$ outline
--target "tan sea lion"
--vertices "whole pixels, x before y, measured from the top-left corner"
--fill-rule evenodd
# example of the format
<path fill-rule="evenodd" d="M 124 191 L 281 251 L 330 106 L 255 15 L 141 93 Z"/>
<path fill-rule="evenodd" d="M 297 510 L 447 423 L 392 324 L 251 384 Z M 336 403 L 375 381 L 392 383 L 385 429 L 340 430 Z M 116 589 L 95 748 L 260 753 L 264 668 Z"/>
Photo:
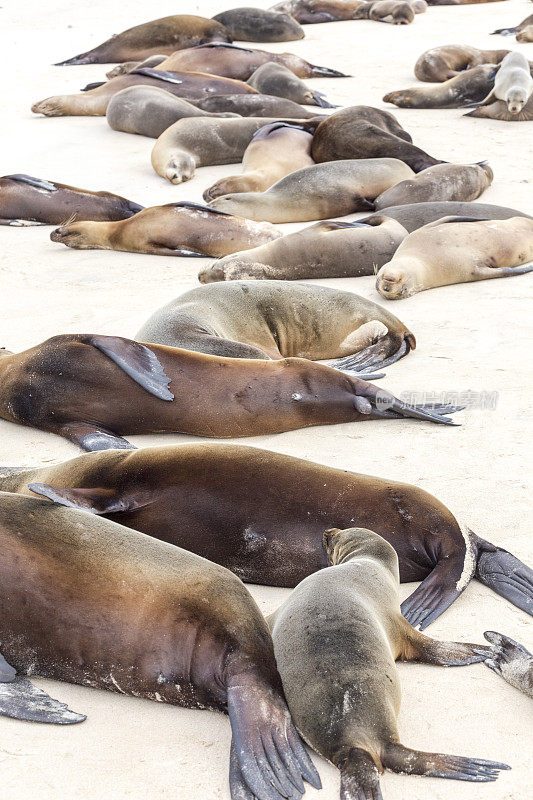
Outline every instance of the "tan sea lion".
<path fill-rule="evenodd" d="M 289 14 L 301 24 L 311 24 L 350 20 L 354 18 L 353 15 L 357 8 L 363 4 L 365 0 L 285 0 L 273 6 L 270 10 Z"/>
<path fill-rule="evenodd" d="M 507 109 L 507 118 L 511 119 L 520 117 L 521 121 L 533 119 L 533 113 L 527 109 L 530 99 L 533 107 L 533 79 L 531 75 L 529 62 L 521 52 L 513 51 L 506 55 L 502 61 L 495 77 L 493 89 L 489 93 L 477 106 L 490 106 L 500 101 L 504 103 Z M 496 118 L 505 118 L 500 115 Z"/>
<path fill-rule="evenodd" d="M 278 42 L 300 40 L 306 35 L 297 21 L 287 14 L 273 12 L 254 7 L 240 7 L 217 14 L 213 18 L 228 30 L 233 39 L 241 41 L 264 42 Z"/>
<path fill-rule="evenodd" d="M 273 222 L 302 222 L 346 215 L 357 211 L 375 207 L 371 201 L 388 188 L 414 174 L 405 162 L 392 158 L 334 161 L 313 165 L 296 171 L 281 179 L 265 192 L 247 192 L 222 196 L 210 202 L 210 207 L 252 219 Z"/>
<path fill-rule="evenodd" d="M 101 249 L 171 256 L 212 256 L 217 257 L 258 246 L 281 236 L 280 232 L 268 223 L 256 223 L 216 211 L 208 207 L 194 203 L 183 201 L 147 208 L 129 219 L 118 222 L 76 222 L 63 225 L 50 234 L 51 240 L 75 249 Z"/>
<path fill-rule="evenodd" d="M 370 0 L 361 5 L 355 12 L 353 18 L 356 19 L 368 19 L 380 22 L 404 25 L 413 22 L 415 17 L 415 11 L 413 5 L 406 0 Z"/>
<path fill-rule="evenodd" d="M 478 107 L 463 115 L 466 117 L 474 117 L 494 119 L 505 121 L 529 121 L 533 120 L 533 96 L 532 94 L 524 107 L 517 113 L 509 111 L 507 102 L 501 100 L 497 100 L 485 106 Z"/>
<path fill-rule="evenodd" d="M 295 119 L 317 119 L 316 124 L 325 117 L 318 116 L 316 111 L 312 112 L 292 101 L 284 98 L 261 94 L 234 94 L 232 95 L 211 95 L 199 101 L 194 101 L 195 105 L 200 109 L 211 112 L 232 112 L 237 115 L 249 117 L 263 117 Z"/>
<path fill-rule="evenodd" d="M 401 745 L 397 722 L 401 696 L 400 682 L 394 661 L 401 660 L 448 666 L 460 666 L 480 662 L 491 650 L 485 646 L 465 643 L 437 641 L 415 630 L 401 615 L 399 599 L 398 559 L 392 547 L 369 529 L 351 528 L 343 531 L 332 528 L 323 537 L 332 566 L 304 579 L 269 619 L 276 659 L 284 690 L 296 727 L 309 745 L 341 771 L 340 800 L 382 800 L 378 775 L 386 769 L 396 772 L 479 782 L 494 781 L 501 770 L 510 769 L 506 764 L 474 758 L 424 752 Z"/>
<path fill-rule="evenodd" d="M 243 156 L 242 163 L 242 174 L 220 179 L 203 193 L 204 200 L 210 201 L 220 196 L 235 192 L 262 192 L 269 188 L 280 179 L 295 171 L 314 164 L 310 154 L 312 138 L 312 134 L 305 130 L 302 126 L 284 122 L 276 122 L 260 128 L 254 135 Z"/>
<path fill-rule="evenodd" d="M 533 42 L 533 24 L 530 24 L 517 33 L 516 38 L 517 41 L 523 43 Z"/>
<path fill-rule="evenodd" d="M 56 65 L 66 65 L 121 62 L 131 60 L 141 60 L 155 54 L 169 54 L 177 50 L 191 47 L 212 41 L 231 42 L 232 38 L 228 30 L 217 21 L 197 16 L 187 15 L 174 15 L 151 21 L 134 27 L 114 36 L 95 48 L 59 63 Z"/>
<path fill-rule="evenodd" d="M 401 182 L 387 190 L 377 197 L 374 203 L 377 210 L 382 210 L 388 207 L 412 203 L 438 201 L 469 201 L 474 200 L 478 197 L 491 185 L 493 178 L 493 172 L 487 162 L 471 165 L 439 164 L 422 171 L 411 178 Z"/>
<path fill-rule="evenodd" d="M 402 108 L 457 108 L 484 98 L 493 85 L 497 69 L 495 65 L 488 64 L 471 68 L 444 82 L 430 86 L 417 87 L 389 92 L 383 97 L 383 101 L 391 103 Z"/>
<path fill-rule="evenodd" d="M 96 192 L 21 174 L 0 177 L 0 225 L 23 226 L 38 224 L 59 224 L 72 217 L 85 220 L 119 220 L 128 218 L 142 210 L 142 206 L 112 193 L 104 191 Z"/>
<path fill-rule="evenodd" d="M 398 221 L 379 215 L 374 215 L 363 223 L 327 220 L 282 237 L 277 242 L 223 258 L 203 269 L 198 276 L 201 283 L 216 281 L 277 279 L 288 280 L 312 279 L 330 277 L 355 277 L 375 274 L 376 269 L 389 261 L 407 234 L 406 230 Z"/>
<path fill-rule="evenodd" d="M 533 271 L 533 220 L 519 217 L 505 220 L 475 221 L 464 218 L 450 217 L 431 223 L 410 234 L 400 245 L 390 262 L 382 267 L 377 275 L 376 288 L 383 297 L 392 300 L 408 297 L 418 292 L 444 285 L 524 274 Z"/>
<path fill-rule="evenodd" d="M 417 59 L 414 69 L 414 74 L 418 80 L 428 82 L 443 82 L 455 77 L 462 72 L 473 67 L 488 64 L 499 64 L 510 51 L 506 50 L 481 50 L 477 48 L 462 44 L 460 45 L 447 45 L 436 47 L 426 51 Z"/>
<path fill-rule="evenodd" d="M 529 27 L 533 25 L 533 14 L 527 17 L 520 23 L 516 27 L 508 28 L 498 29 L 492 32 L 494 36 L 494 34 L 508 35 L 517 34 L 516 39 L 518 40 L 518 34 L 525 30 Z"/>
<path fill-rule="evenodd" d="M 523 217 L 531 219 L 529 215 L 515 209 L 483 203 L 446 201 L 438 202 L 420 202 L 383 208 L 378 212 L 358 221 L 362 223 L 369 222 L 377 216 L 381 217 L 385 216 L 397 220 L 409 233 L 427 224 L 449 216 L 469 217 L 481 220 L 494 219 L 507 219 L 513 217 Z"/>
<path fill-rule="evenodd" d="M 489 656 L 484 662 L 488 667 L 501 676 L 504 680 L 533 699 L 533 655 L 523 646 L 509 637 L 493 631 L 485 631 L 484 636 L 493 646 Z"/>
<path fill-rule="evenodd" d="M 300 797 L 304 790 L 303 779 L 320 789 L 320 780 L 292 724 L 277 671 L 268 627 L 257 605 L 239 579 L 230 572 L 191 553 L 75 509 L 54 507 L 42 500 L 1 493 L 0 536 L 2 555 L 0 570 L 0 606 L 3 656 L 20 674 L 31 674 L 186 707 L 228 712 L 232 729 L 230 789 L 233 800 L 251 796 L 274 800 Z M 18 682 L 1 683 L 3 697 L 11 697 L 10 716 L 24 718 L 16 706 L 33 704 Z M 271 746 L 280 754 L 277 762 L 268 759 Z"/>
<path fill-rule="evenodd" d="M 289 69 L 281 64 L 267 62 L 256 69 L 247 82 L 251 86 L 262 94 L 277 96 L 305 105 L 316 105 L 326 108 L 336 107 L 327 101 L 322 93 L 311 89 Z"/>

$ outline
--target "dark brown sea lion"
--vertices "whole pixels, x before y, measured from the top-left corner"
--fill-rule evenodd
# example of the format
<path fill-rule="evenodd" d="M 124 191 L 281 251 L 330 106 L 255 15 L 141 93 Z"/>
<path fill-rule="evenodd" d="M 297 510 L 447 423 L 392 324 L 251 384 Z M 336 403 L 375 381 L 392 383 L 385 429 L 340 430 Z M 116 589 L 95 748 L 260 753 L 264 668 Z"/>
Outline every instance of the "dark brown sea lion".
<path fill-rule="evenodd" d="M 479 164 L 468 165 L 450 164 L 439 164 L 422 171 L 413 177 L 399 183 L 384 192 L 374 200 L 376 210 L 381 210 L 391 206 L 422 202 L 441 201 L 469 201 L 474 200 L 478 197 L 491 185 L 494 173 L 486 161 Z"/>
<path fill-rule="evenodd" d="M 300 25 L 289 14 L 277 13 L 253 7 L 240 7 L 217 14 L 213 18 L 228 30 L 233 39 L 241 41 L 262 42 L 278 42 L 300 40 L 306 35 Z"/>
<path fill-rule="evenodd" d="M 325 544 L 332 566 L 303 580 L 269 619 L 277 664 L 294 722 L 305 741 L 341 771 L 340 800 L 382 800 L 378 777 L 386 768 L 395 772 L 478 782 L 494 781 L 507 765 L 492 761 L 413 750 L 401 744 L 397 718 L 400 710 L 401 688 L 395 661 L 400 660 L 447 666 L 460 666 L 480 662 L 491 650 L 485 646 L 432 639 L 414 629 L 401 615 L 399 597 L 398 559 L 392 547 L 373 531 L 361 528 L 333 529 L 325 533 Z"/>
<path fill-rule="evenodd" d="M 319 778 L 294 728 L 283 695 L 268 627 L 257 605 L 239 579 L 230 572 L 191 553 L 71 508 L 51 507 L 41 501 L 2 493 L 0 497 L 0 537 L 2 556 L 0 567 L 0 612 L 2 620 L 2 651 L 7 661 L 21 674 L 32 674 L 182 706 L 228 712 L 232 729 L 230 787 L 233 800 L 251 797 L 279 800 L 299 798 L 304 790 L 303 777 L 319 789 Z M 15 680 L 12 695 L 13 705 L 26 698 Z M 280 753 L 277 761 L 268 758 L 272 746 Z"/>
<path fill-rule="evenodd" d="M 443 82 L 455 77 L 462 72 L 473 67 L 488 64 L 499 64 L 510 51 L 506 50 L 482 50 L 466 45 L 444 45 L 427 50 L 417 59 L 414 69 L 414 74 L 418 80 L 428 82 Z"/>
<path fill-rule="evenodd" d="M 75 249 L 101 249 L 171 256 L 208 256 L 217 257 L 259 246 L 281 236 L 281 232 L 268 223 L 259 223 L 215 211 L 209 207 L 185 201 L 147 208 L 129 219 L 118 222 L 80 222 L 68 223 L 53 231 L 50 236 L 51 240 Z"/>
<path fill-rule="evenodd" d="M 381 22 L 403 25 L 413 22 L 415 15 L 415 11 L 411 3 L 406 0 L 370 0 L 361 5 L 355 12 L 353 18 L 356 19 L 368 19 Z"/>
<path fill-rule="evenodd" d="M 402 160 L 412 168 L 414 172 L 418 172 L 443 161 L 434 158 L 413 144 L 410 136 L 392 115 L 387 112 L 367 106 L 354 106 L 334 113 L 321 122 L 317 128 L 313 139 L 312 156 L 317 163 L 326 161 L 352 159 L 392 157 Z"/>
<path fill-rule="evenodd" d="M 234 94 L 232 95 L 211 95 L 199 101 L 195 101 L 195 105 L 200 109 L 211 112 L 232 112 L 241 116 L 250 117 L 266 117 L 294 119 L 317 119 L 316 126 L 323 117 L 317 117 L 317 112 L 312 112 L 292 101 L 284 98 L 261 94 Z"/>
<path fill-rule="evenodd" d="M 22 226 L 34 224 L 59 224 L 71 218 L 86 220 L 103 220 L 108 221 L 125 219 L 141 211 L 144 207 L 122 197 L 106 191 L 95 192 L 21 174 L 0 177 L 0 225 Z"/>
<path fill-rule="evenodd" d="M 326 108 L 336 107 L 327 101 L 322 93 L 311 89 L 289 69 L 281 64 L 266 62 L 258 68 L 246 82 L 262 94 L 277 96 L 305 105 L 315 105 Z"/>
<path fill-rule="evenodd" d="M 151 21 L 134 27 L 114 36 L 95 48 L 59 63 L 56 65 L 67 65 L 120 62 L 131 60 L 141 60 L 153 54 L 169 54 L 177 50 L 191 47 L 212 41 L 231 42 L 232 38 L 228 30 L 221 24 L 213 20 L 197 16 L 185 15 L 174 15 Z"/>
<path fill-rule="evenodd" d="M 311 24 L 350 20 L 354 18 L 354 13 L 360 6 L 364 4 L 364 0 L 286 0 L 273 6 L 271 10 L 289 14 L 301 24 Z"/>
<path fill-rule="evenodd" d="M 402 108 L 455 108 L 484 99 L 494 84 L 497 69 L 495 65 L 488 64 L 469 69 L 448 80 L 438 84 L 394 91 L 386 94 L 383 98 L 383 102 L 388 102 Z"/>
<path fill-rule="evenodd" d="M 440 202 L 422 202 L 383 208 L 376 214 L 359 220 L 359 222 L 366 222 L 377 216 L 385 216 L 397 220 L 409 233 L 425 225 L 440 219 L 451 216 L 476 218 L 480 220 L 495 219 L 507 219 L 513 217 L 520 217 L 531 218 L 529 215 L 515 209 L 488 204 L 469 202 L 442 201 Z"/>
<path fill-rule="evenodd" d="M 520 23 L 516 26 L 511 28 L 496 29 L 498 30 L 493 31 L 493 34 L 509 35 L 518 34 L 523 31 L 529 27 L 533 25 L 533 14 L 527 17 Z M 518 40 L 518 35 L 516 37 Z"/>
<path fill-rule="evenodd" d="M 523 646 L 509 637 L 493 631 L 485 631 L 484 636 L 492 645 L 490 656 L 484 661 L 488 667 L 501 676 L 504 680 L 533 699 L 533 655 Z"/>
<path fill-rule="evenodd" d="M 3 491 L 41 494 L 56 502 L 78 506 L 189 550 L 229 568 L 245 581 L 292 588 L 307 576 L 329 565 L 322 537 L 326 528 L 373 525 L 376 532 L 389 542 L 398 553 L 401 582 L 423 581 L 402 605 L 402 612 L 411 624 L 427 627 L 461 594 L 473 576 L 518 607 L 533 615 L 533 571 L 505 550 L 482 539 L 458 522 L 449 509 L 428 492 L 409 484 L 333 468 L 253 447 L 210 443 L 154 447 L 127 452 L 117 450 L 80 456 L 64 463 L 31 469 L 2 469 L 0 484 Z"/>

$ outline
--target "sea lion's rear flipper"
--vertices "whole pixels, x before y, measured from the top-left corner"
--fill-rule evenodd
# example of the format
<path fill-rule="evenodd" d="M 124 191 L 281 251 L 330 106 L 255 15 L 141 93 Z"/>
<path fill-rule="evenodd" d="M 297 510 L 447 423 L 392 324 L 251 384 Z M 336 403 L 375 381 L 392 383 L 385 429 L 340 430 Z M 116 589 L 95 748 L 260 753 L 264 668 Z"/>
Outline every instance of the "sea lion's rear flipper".
<path fill-rule="evenodd" d="M 90 91 L 104 85 L 107 82 L 103 81 L 98 81 L 100 82 L 93 82 L 88 84 L 80 90 L 82 91 L 80 92 L 85 92 Z"/>
<path fill-rule="evenodd" d="M 312 71 L 311 77 L 327 77 L 331 78 L 352 77 L 351 75 L 326 67 L 311 64 L 310 66 Z"/>
<path fill-rule="evenodd" d="M 484 663 L 511 685 L 533 698 L 533 655 L 524 647 L 509 637 L 493 631 L 485 631 L 483 636 L 493 645 L 489 656 Z"/>
<path fill-rule="evenodd" d="M 154 352 L 143 344 L 119 337 L 96 335 L 91 335 L 88 342 L 107 356 L 128 375 L 148 392 L 162 400 L 169 401 L 174 400 L 174 396 L 167 387 L 171 381 L 165 373 L 163 367 Z"/>
<path fill-rule="evenodd" d="M 408 623 L 402 621 L 402 632 L 405 643 L 405 648 L 400 656 L 401 660 L 445 666 L 463 666 L 483 661 L 491 655 L 491 648 L 484 645 L 436 640 L 425 635 L 416 630 Z"/>
<path fill-rule="evenodd" d="M 398 349 L 389 356 L 390 346 L 390 341 L 388 333 L 382 340 L 366 347 L 358 352 L 338 359 L 334 359 L 326 362 L 329 366 L 344 371 L 360 373 L 377 369 L 382 369 L 396 362 L 407 355 L 416 345 L 413 334 L 406 335 Z"/>
<path fill-rule="evenodd" d="M 315 91 L 311 91 L 310 95 L 315 104 L 320 107 L 325 108 L 338 108 L 339 106 L 335 104 L 331 104 L 325 97 L 321 92 Z"/>
<path fill-rule="evenodd" d="M 58 191 L 59 188 L 53 182 L 43 179 L 37 178 L 24 174 L 11 174 L 3 177 L 21 183 L 25 183 L 36 188 L 52 192 Z"/>
<path fill-rule="evenodd" d="M 336 765 L 339 769 L 341 774 L 341 783 L 340 796 L 341 800 L 382 800 L 382 795 L 379 784 L 379 772 L 373 760 L 365 750 L 358 748 L 352 748 L 344 759 L 338 761 Z"/>
<path fill-rule="evenodd" d="M 475 577 L 480 581 L 508 600 L 514 605 L 533 616 L 533 570 L 509 552 L 482 539 L 474 534 L 474 538 L 479 550 L 479 554 L 475 571 Z"/>
<path fill-rule="evenodd" d="M 12 681 L 8 683 L 0 683 L 0 715 L 22 720 L 53 724 L 72 724 L 81 722 L 86 719 L 86 715 L 78 714 L 68 709 L 67 705 L 52 698 L 43 691 L 32 684 L 27 678 L 17 677 Z"/>
<path fill-rule="evenodd" d="M 140 496 L 128 495 L 127 491 L 123 492 L 112 489 L 107 489 L 100 487 L 86 488 L 57 487 L 43 483 L 30 483 L 27 488 L 36 494 L 47 498 L 56 503 L 69 507 L 82 509 L 98 515 L 122 512 L 131 512 L 144 506 L 150 502 L 149 496 L 143 498 Z"/>
<path fill-rule="evenodd" d="M 87 422 L 81 422 L 77 421 L 68 423 L 53 431 L 59 435 L 63 436 L 79 446 L 83 449 L 90 452 L 111 449 L 136 449 L 136 447 L 127 440 L 102 426 Z"/>
<path fill-rule="evenodd" d="M 34 220 L 16 219 L 12 219 L 0 218 L 0 226 L 26 227 L 32 226 L 43 225 L 48 223 L 39 222 Z"/>
<path fill-rule="evenodd" d="M 382 760 L 384 767 L 399 773 L 422 775 L 474 782 L 487 782 L 496 780 L 500 770 L 511 769 L 508 765 L 487 760 L 436 753 L 428 753 L 407 748 L 400 744 L 393 743 L 386 746 L 382 755 Z"/>

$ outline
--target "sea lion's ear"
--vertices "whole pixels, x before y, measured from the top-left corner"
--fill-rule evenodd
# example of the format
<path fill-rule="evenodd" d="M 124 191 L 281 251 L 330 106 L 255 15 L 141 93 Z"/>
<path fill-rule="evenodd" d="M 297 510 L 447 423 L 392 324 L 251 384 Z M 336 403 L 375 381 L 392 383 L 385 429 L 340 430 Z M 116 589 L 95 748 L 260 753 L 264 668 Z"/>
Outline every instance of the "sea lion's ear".
<path fill-rule="evenodd" d="M 8 683 L 0 683 L 0 715 L 23 720 L 53 724 L 71 724 L 81 722 L 86 719 L 86 715 L 78 714 L 68 709 L 67 705 L 52 698 L 43 691 L 32 684 L 27 678 L 17 677 L 12 681 Z"/>
<path fill-rule="evenodd" d="M 143 501 L 139 495 L 138 499 L 133 495 L 124 495 L 113 489 L 107 489 L 98 487 L 92 488 L 71 488 L 57 487 L 42 483 L 31 483 L 27 486 L 31 491 L 56 503 L 65 506 L 85 510 L 98 515 L 120 512 L 129 512 L 146 505 L 148 499 Z"/>

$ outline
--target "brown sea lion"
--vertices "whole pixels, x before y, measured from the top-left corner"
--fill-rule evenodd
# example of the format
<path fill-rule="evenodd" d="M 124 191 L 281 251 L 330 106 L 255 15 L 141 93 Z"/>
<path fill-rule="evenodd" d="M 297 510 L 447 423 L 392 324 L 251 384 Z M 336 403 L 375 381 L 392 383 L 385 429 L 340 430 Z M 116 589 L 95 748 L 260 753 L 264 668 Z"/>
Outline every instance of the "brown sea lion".
<path fill-rule="evenodd" d="M 469 201 L 474 200 L 478 197 L 491 185 L 493 178 L 493 172 L 487 162 L 471 165 L 439 164 L 422 171 L 413 177 L 399 183 L 387 190 L 377 197 L 374 202 L 376 210 L 382 210 L 388 207 L 412 203 L 438 201 Z"/>
<path fill-rule="evenodd" d="M 483 221 L 457 217 L 452 217 L 438 220 L 410 234 L 400 245 L 390 262 L 382 267 L 377 275 L 376 286 L 379 293 L 389 301 L 408 297 L 418 292 L 445 285 L 524 274 L 533 271 L 533 220 L 519 217 L 502 220 Z"/>
<path fill-rule="evenodd" d="M 303 168 L 284 177 L 264 192 L 246 192 L 219 197 L 210 202 L 210 207 L 259 221 L 280 222 L 295 222 L 327 219 L 374 207 L 372 201 L 386 189 L 411 176 L 413 172 L 404 162 L 394 158 L 356 159 L 323 163 Z"/>
<path fill-rule="evenodd" d="M 315 105 L 326 108 L 336 107 L 327 101 L 322 93 L 311 89 L 289 69 L 281 64 L 269 62 L 257 68 L 247 82 L 251 86 L 262 94 L 277 96 L 305 105 Z"/>
<path fill-rule="evenodd" d="M 510 51 L 506 50 L 482 50 L 466 45 L 446 45 L 433 48 L 424 52 L 415 62 L 414 73 L 418 80 L 426 82 L 443 82 L 455 77 L 462 72 L 473 67 L 488 64 L 499 64 Z"/>
<path fill-rule="evenodd" d="M 498 29 L 492 32 L 494 36 L 494 34 L 508 35 L 517 34 L 516 38 L 518 39 L 518 34 L 525 30 L 529 27 L 533 25 L 533 14 L 527 17 L 520 23 L 516 27 L 508 28 Z"/>
<path fill-rule="evenodd" d="M 59 224 L 71 218 L 86 220 L 120 220 L 128 218 L 142 210 L 142 206 L 112 193 L 105 191 L 96 192 L 21 174 L 0 177 L 0 225 L 21 226 L 36 224 Z"/>
<path fill-rule="evenodd" d="M 469 69 L 446 81 L 431 86 L 415 87 L 408 89 L 389 92 L 383 97 L 383 101 L 391 103 L 402 108 L 455 108 L 484 99 L 493 85 L 497 69 L 495 65 L 488 64 Z"/>
<path fill-rule="evenodd" d="M 489 656 L 484 662 L 488 667 L 501 676 L 504 680 L 533 699 L 533 655 L 523 646 L 509 637 L 493 631 L 486 631 L 483 636 L 493 645 Z"/>
<path fill-rule="evenodd" d="M 407 234 L 406 230 L 398 221 L 379 215 L 374 215 L 363 222 L 346 222 L 334 220 L 327 220 L 282 237 L 275 243 L 255 248 L 243 253 L 228 256 L 203 269 L 198 276 L 201 283 L 216 281 L 280 279 L 287 280 L 313 279 L 329 277 L 355 277 L 375 274 L 376 269 L 389 261 Z"/>
<path fill-rule="evenodd" d="M 216 211 L 206 206 L 184 201 L 147 208 L 129 219 L 118 222 L 76 222 L 63 225 L 50 234 L 51 240 L 75 249 L 101 249 L 169 256 L 208 256 L 217 257 L 259 246 L 281 236 L 280 232 L 268 223 L 256 223 Z"/>
<path fill-rule="evenodd" d="M 214 283 L 185 293 L 154 313 L 135 335 L 136 339 L 227 357 L 273 359 L 300 357 L 316 360 L 331 359 L 328 364 L 337 368 L 352 362 L 351 356 L 358 353 L 358 360 L 372 359 L 372 371 L 383 362 L 392 363 L 406 355 L 416 347 L 415 337 L 399 320 L 380 306 L 355 294 L 326 287 L 267 280 Z"/>
<path fill-rule="evenodd" d="M 509 111 L 507 102 L 500 100 L 496 100 L 488 105 L 477 107 L 473 110 L 465 114 L 466 117 L 476 117 L 494 119 L 505 121 L 529 121 L 533 120 L 533 96 L 532 94 L 524 107 L 517 113 Z"/>
<path fill-rule="evenodd" d="M 413 144 L 410 136 L 392 115 L 385 111 L 365 106 L 355 106 L 333 113 L 319 124 L 314 135 L 312 147 L 312 155 L 316 163 L 335 160 L 392 157 L 402 160 L 417 172 L 439 163 L 443 162 L 432 157 Z"/>
<path fill-rule="evenodd" d="M 459 409 L 448 405 L 412 406 L 350 373 L 304 359 L 261 360 L 225 358 L 155 344 L 147 345 L 119 337 L 90 334 L 68 334 L 54 337 L 17 355 L 0 349 L 0 417 L 14 423 L 27 425 L 61 435 L 87 450 L 133 447 L 121 434 L 178 432 L 213 437 L 228 437 L 271 434 L 310 426 L 377 419 L 412 418 L 450 425 L 455 424 L 448 415 Z"/>
<path fill-rule="evenodd" d="M 40 500 L 1 493 L 0 536 L 2 555 L 0 570 L 0 606 L 3 656 L 20 674 L 31 674 L 186 707 L 228 712 L 232 729 L 230 788 L 233 800 L 252 796 L 269 800 L 299 798 L 304 790 L 303 777 L 319 789 L 319 778 L 294 728 L 283 695 L 268 627 L 257 605 L 239 579 L 230 572 L 191 553 L 71 508 L 52 508 Z M 32 701 L 16 681 L 2 685 L 4 697 L 11 687 L 12 716 L 21 716 L 15 706 Z M 271 746 L 280 754 L 277 762 L 268 759 Z"/>
<path fill-rule="evenodd" d="M 97 47 L 59 63 L 56 65 L 67 65 L 120 62 L 131 60 L 141 60 L 155 54 L 169 54 L 177 50 L 192 47 L 212 41 L 231 42 L 232 38 L 228 30 L 217 21 L 197 16 L 187 15 L 173 15 L 148 22 L 134 27 L 112 37 Z"/>
<path fill-rule="evenodd" d="M 350 20 L 354 18 L 354 13 L 360 6 L 364 4 L 364 0 L 285 0 L 273 6 L 270 10 L 289 14 L 301 24 L 311 24 Z"/>
<path fill-rule="evenodd" d="M 212 93 L 228 94 L 232 93 L 251 94 L 257 91 L 244 82 L 200 73 L 184 72 L 169 72 L 141 67 L 131 72 L 113 79 L 79 94 L 54 96 L 38 102 L 32 106 L 32 111 L 46 116 L 89 115 L 104 116 L 111 98 L 120 91 L 131 86 L 145 85 L 161 88 L 174 95 L 189 100 L 200 99 Z"/>
<path fill-rule="evenodd" d="M 269 188 L 280 179 L 295 171 L 314 164 L 310 154 L 312 135 L 301 126 L 285 122 L 276 122 L 260 128 L 254 135 L 243 156 L 242 163 L 242 174 L 220 179 L 203 193 L 204 200 L 210 201 L 220 196 L 235 192 L 262 192 Z"/>
<path fill-rule="evenodd" d="M 27 469 L 1 469 L 0 485 L 4 491 L 43 495 L 58 503 L 80 507 L 189 550 L 230 569 L 245 581 L 292 588 L 307 576 L 329 565 L 323 542 L 324 530 L 334 525 L 342 527 L 373 525 L 376 532 L 389 542 L 398 554 L 401 582 L 423 581 L 402 605 L 402 613 L 412 625 L 426 627 L 449 607 L 474 577 L 532 616 L 533 612 L 533 570 L 504 549 L 487 542 L 459 523 L 448 508 L 428 492 L 409 484 L 333 468 L 267 450 L 228 444 L 199 443 L 147 448 L 128 452 L 116 450 L 80 456 L 62 463 Z"/>
<path fill-rule="evenodd" d="M 228 30 L 233 39 L 241 41 L 262 42 L 278 42 L 300 40 L 306 35 L 297 21 L 287 14 L 273 12 L 254 7 L 240 7 L 217 14 L 213 18 Z"/>
<path fill-rule="evenodd" d="M 241 116 L 250 117 L 263 117 L 295 119 L 317 119 L 316 126 L 323 117 L 319 117 L 316 111 L 312 112 L 288 99 L 262 94 L 235 94 L 231 95 L 211 95 L 199 101 L 194 101 L 196 106 L 203 110 L 211 112 L 232 112 Z"/>
<path fill-rule="evenodd" d="M 399 597 L 398 559 L 392 547 L 372 530 L 353 527 L 343 531 L 334 528 L 325 533 L 325 544 L 332 566 L 303 580 L 269 619 L 276 659 L 284 690 L 295 724 L 305 741 L 317 752 L 338 768 L 341 774 L 340 800 L 382 800 L 378 776 L 386 769 L 401 773 L 479 782 L 495 781 L 500 770 L 511 769 L 504 763 L 414 750 L 401 745 L 398 725 L 401 691 L 395 660 L 450 666 L 460 666 L 480 662 L 491 650 L 485 646 L 432 639 L 414 629 L 401 615 Z"/>
<path fill-rule="evenodd" d="M 406 0 L 370 0 L 361 5 L 355 12 L 353 18 L 356 19 L 368 19 L 381 22 L 403 25 L 413 22 L 415 15 L 415 11 L 411 3 Z"/>
<path fill-rule="evenodd" d="M 495 77 L 493 89 L 489 93 L 480 103 L 475 104 L 481 107 L 486 106 L 491 106 L 499 102 L 505 105 L 507 114 L 496 117 L 502 119 L 511 119 L 515 118 L 524 121 L 533 119 L 533 78 L 530 71 L 530 64 L 523 54 L 517 51 L 511 51 L 502 61 Z"/>
<path fill-rule="evenodd" d="M 358 221 L 363 222 L 369 222 L 377 216 L 381 217 L 385 216 L 397 220 L 409 233 L 427 224 L 449 216 L 469 217 L 481 220 L 494 219 L 507 219 L 513 217 L 523 217 L 532 219 L 529 215 L 515 209 L 488 204 L 469 202 L 442 201 L 440 202 L 420 202 L 383 208 L 378 212 Z"/>

